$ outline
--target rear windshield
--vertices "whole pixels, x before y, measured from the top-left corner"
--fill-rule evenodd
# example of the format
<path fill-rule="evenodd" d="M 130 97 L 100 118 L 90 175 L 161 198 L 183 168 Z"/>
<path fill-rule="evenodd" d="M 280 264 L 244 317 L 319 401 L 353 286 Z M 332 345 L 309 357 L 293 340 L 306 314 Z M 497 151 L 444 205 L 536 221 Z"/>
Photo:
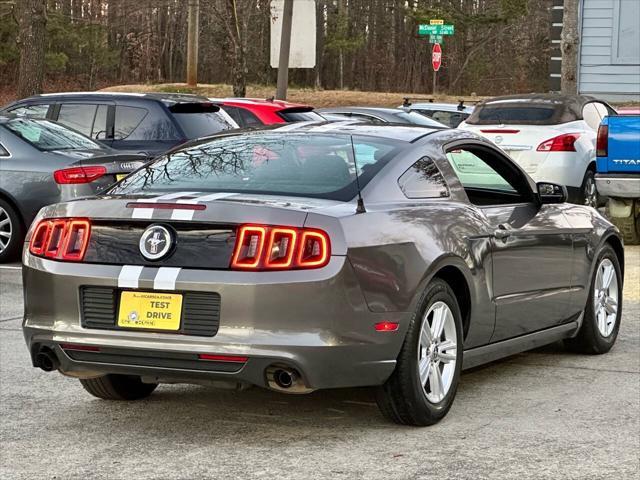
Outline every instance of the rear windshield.
<path fill-rule="evenodd" d="M 5 128 L 33 146 L 39 150 L 43 151 L 64 150 L 88 150 L 103 149 L 104 147 L 96 142 L 78 132 L 51 121 L 34 119 L 26 117 L 16 118 L 4 123 Z"/>
<path fill-rule="evenodd" d="M 568 113 L 564 107 L 560 104 L 555 104 L 550 102 L 546 104 L 542 103 L 505 102 L 501 103 L 480 105 L 475 108 L 473 112 L 465 122 L 472 125 L 507 124 L 528 125 L 549 125 L 567 122 L 577 120 L 577 118 L 568 118 Z"/>
<path fill-rule="evenodd" d="M 419 113 L 414 111 L 407 112 L 403 111 L 400 111 L 397 113 L 392 114 L 399 119 L 397 123 L 406 123 L 418 125 L 422 126 L 435 127 L 446 127 L 446 126 Z"/>
<path fill-rule="evenodd" d="M 284 110 L 277 113 L 286 122 L 316 121 L 323 121 L 325 120 L 322 116 L 315 112 L 310 110 L 308 111 Z"/>
<path fill-rule="evenodd" d="M 194 139 L 214 134 L 214 133 L 235 128 L 221 113 L 217 112 L 199 113 L 174 113 L 174 117 L 182 129 L 187 139 Z"/>
<path fill-rule="evenodd" d="M 224 192 L 303 196 L 348 201 L 354 198 L 357 192 L 351 137 L 347 135 L 289 133 L 285 134 L 271 132 L 240 136 L 225 136 L 187 147 L 163 157 L 134 173 L 113 188 L 110 193 L 128 195 L 143 193 L 164 193 L 184 191 L 201 192 Z M 369 137 L 353 136 L 353 142 L 361 188 L 401 149 L 404 142 Z"/>

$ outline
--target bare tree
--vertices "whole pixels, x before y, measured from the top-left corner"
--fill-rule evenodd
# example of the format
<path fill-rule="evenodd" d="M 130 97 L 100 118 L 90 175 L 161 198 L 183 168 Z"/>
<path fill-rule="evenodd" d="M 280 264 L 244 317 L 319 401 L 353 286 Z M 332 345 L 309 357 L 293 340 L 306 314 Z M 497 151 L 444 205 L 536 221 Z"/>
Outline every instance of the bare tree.
<path fill-rule="evenodd" d="M 46 21 L 46 0 L 19 0 L 15 8 L 15 15 L 19 30 L 17 40 L 20 56 L 17 95 L 21 98 L 41 93 L 44 73 Z"/>
<path fill-rule="evenodd" d="M 579 0 L 564 0 L 563 21 L 563 25 L 561 37 L 562 64 L 561 71 L 561 91 L 565 94 L 577 94 L 577 69 L 579 40 L 578 31 L 578 8 Z"/>

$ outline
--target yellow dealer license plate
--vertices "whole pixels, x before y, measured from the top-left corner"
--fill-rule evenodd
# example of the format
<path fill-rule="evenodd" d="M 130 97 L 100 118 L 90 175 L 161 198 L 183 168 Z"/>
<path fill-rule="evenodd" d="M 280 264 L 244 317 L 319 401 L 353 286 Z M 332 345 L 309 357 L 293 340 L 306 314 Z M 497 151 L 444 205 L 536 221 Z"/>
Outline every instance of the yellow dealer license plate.
<path fill-rule="evenodd" d="M 116 180 L 119 181 L 126 177 L 129 174 L 116 174 Z"/>
<path fill-rule="evenodd" d="M 118 318 L 118 327 L 149 329 L 160 330 L 178 330 L 180 327 L 180 322 L 183 296 L 179 294 L 171 294 L 147 292 L 125 291 L 121 294 Z"/>

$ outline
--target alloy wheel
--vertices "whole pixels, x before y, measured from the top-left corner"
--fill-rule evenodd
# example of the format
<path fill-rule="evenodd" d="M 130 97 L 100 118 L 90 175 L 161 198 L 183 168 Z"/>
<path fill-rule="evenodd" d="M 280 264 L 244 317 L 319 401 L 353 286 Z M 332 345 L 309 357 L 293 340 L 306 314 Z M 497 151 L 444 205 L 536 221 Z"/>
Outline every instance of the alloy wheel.
<path fill-rule="evenodd" d="M 608 258 L 604 258 L 599 265 L 597 269 L 593 295 L 594 305 L 594 309 L 598 330 L 603 337 L 608 337 L 613 332 L 616 322 L 619 299 L 619 292 L 617 276 L 614 264 Z"/>
<path fill-rule="evenodd" d="M 584 192 L 584 204 L 593 208 L 597 208 L 598 204 L 598 197 L 596 185 L 593 176 L 588 176 L 585 181 Z"/>
<path fill-rule="evenodd" d="M 438 301 L 431 306 L 423 317 L 419 338 L 418 353 L 418 372 L 422 387 L 428 401 L 435 404 L 440 402 L 445 398 L 451 387 L 453 380 L 457 362 L 456 327 L 454 317 L 448 305 L 442 301 Z"/>
<path fill-rule="evenodd" d="M 12 224 L 11 219 L 7 211 L 0 206 L 0 253 L 4 251 L 8 247 L 11 240 L 12 232 Z"/>

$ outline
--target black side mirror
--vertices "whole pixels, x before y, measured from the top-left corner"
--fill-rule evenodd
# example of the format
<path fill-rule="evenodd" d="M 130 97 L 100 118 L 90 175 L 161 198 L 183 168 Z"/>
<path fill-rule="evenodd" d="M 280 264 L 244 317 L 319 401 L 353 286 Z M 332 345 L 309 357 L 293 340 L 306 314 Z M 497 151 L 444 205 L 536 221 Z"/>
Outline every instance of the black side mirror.
<path fill-rule="evenodd" d="M 568 195 L 567 190 L 565 186 L 552 183 L 544 182 L 537 183 L 538 196 L 541 204 L 554 204 L 563 203 L 567 201 Z"/>

